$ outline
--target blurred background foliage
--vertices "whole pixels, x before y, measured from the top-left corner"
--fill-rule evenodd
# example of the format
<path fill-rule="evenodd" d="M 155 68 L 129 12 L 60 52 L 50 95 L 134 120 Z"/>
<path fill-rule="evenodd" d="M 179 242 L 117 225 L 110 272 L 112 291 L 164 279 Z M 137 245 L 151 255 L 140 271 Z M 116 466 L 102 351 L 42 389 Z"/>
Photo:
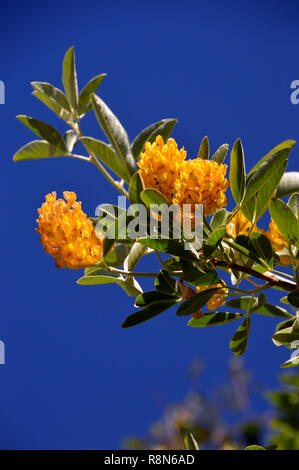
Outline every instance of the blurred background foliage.
<path fill-rule="evenodd" d="M 202 393 L 201 376 L 203 365 L 200 360 L 194 360 L 188 371 L 190 390 L 186 397 L 180 402 L 166 405 L 161 418 L 152 424 L 146 436 L 135 436 L 126 438 L 123 445 L 127 449 L 133 449 L 180 450 L 185 449 L 184 440 L 187 432 L 192 432 L 201 449 L 237 450 L 252 445 L 262 445 L 269 449 L 284 450 L 299 450 L 299 372 L 281 374 L 279 380 L 280 386 L 275 390 L 265 392 L 260 384 L 256 383 L 250 372 L 245 369 L 241 358 L 233 358 L 228 366 L 228 381 L 214 391 Z M 252 395 L 257 393 L 262 395 L 268 403 L 263 413 L 259 414 L 254 413 L 251 402 Z"/>

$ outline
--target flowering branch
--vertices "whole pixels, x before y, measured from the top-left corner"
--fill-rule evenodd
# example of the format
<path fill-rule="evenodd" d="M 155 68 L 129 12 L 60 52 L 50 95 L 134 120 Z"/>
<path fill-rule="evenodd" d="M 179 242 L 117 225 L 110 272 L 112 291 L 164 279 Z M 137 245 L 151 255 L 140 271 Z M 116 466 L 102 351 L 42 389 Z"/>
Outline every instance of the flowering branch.
<path fill-rule="evenodd" d="M 57 199 L 55 192 L 46 196 L 46 201 L 39 210 L 38 230 L 44 250 L 53 257 L 58 268 L 85 269 L 84 275 L 77 282 L 82 285 L 90 285 L 114 283 L 136 298 L 135 306 L 139 309 L 127 317 L 121 327 L 127 328 L 151 319 L 179 303 L 177 316 L 189 316 L 188 325 L 192 327 L 215 326 L 242 319 L 242 323 L 230 341 L 230 348 L 235 355 L 243 354 L 247 347 L 252 313 L 270 315 L 282 318 L 283 322 L 277 325 L 273 338 L 275 344 L 292 348 L 292 344 L 299 339 L 299 319 L 283 308 L 269 303 L 263 291 L 271 287 L 283 289 L 287 294 L 280 302 L 299 309 L 299 172 L 286 173 L 288 158 L 295 142 L 290 140 L 280 143 L 266 155 L 246 174 L 245 158 L 241 139 L 236 139 L 230 154 L 229 174 L 227 178 L 228 165 L 224 163 L 228 150 L 228 144 L 222 144 L 211 157 L 209 137 L 202 138 L 197 158 L 187 158 L 187 152 L 170 136 L 177 119 L 161 119 L 141 131 L 131 143 L 124 127 L 104 101 L 95 94 L 106 74 L 101 74 L 91 80 L 78 92 L 74 47 L 66 52 L 63 64 L 63 92 L 49 83 L 33 82 L 34 95 L 50 108 L 69 128 L 63 136 L 52 125 L 22 114 L 17 118 L 41 139 L 29 142 L 14 154 L 14 161 L 65 156 L 93 163 L 115 189 L 128 198 L 131 205 L 131 212 L 109 204 L 96 221 L 86 216 L 74 192 L 64 191 L 64 199 Z M 174 236 L 173 226 L 166 238 L 162 231 L 163 222 L 175 219 L 169 208 L 177 205 L 185 218 L 184 208 L 188 207 L 187 220 L 196 227 L 197 207 L 202 207 L 203 237 L 200 253 L 195 235 L 193 243 L 180 227 L 179 238 Z M 107 142 L 84 135 L 80 120 L 91 110 L 94 114 Z M 138 272 L 135 268 L 140 259 L 147 253 L 156 253 L 161 265 L 160 272 Z M 144 293 L 134 277 L 155 277 L 154 289 Z M 266 232 L 256 225 L 267 210 L 272 219 Z M 230 212 L 226 210 L 228 187 L 236 204 Z M 79 141 L 85 147 L 88 156 L 79 155 L 73 151 Z M 222 268 L 231 274 L 231 286 L 218 273 Z M 143 230 L 142 235 L 130 236 L 129 224 Z M 246 279 L 257 287 L 249 290 L 240 285 Z M 289 274 L 275 270 L 278 265 L 292 269 Z M 282 367 L 298 365 L 292 356 Z M 247 276 L 252 276 L 266 282 L 260 286 Z M 161 209 L 160 214 L 150 212 L 153 205 Z M 153 234 L 148 220 L 157 222 Z M 238 312 L 225 311 L 227 307 L 234 307 Z M 139 220 L 143 211 L 146 220 Z M 286 203 L 281 199 L 290 196 Z M 120 180 L 115 180 L 110 171 Z M 160 253 L 168 256 L 165 260 Z"/>

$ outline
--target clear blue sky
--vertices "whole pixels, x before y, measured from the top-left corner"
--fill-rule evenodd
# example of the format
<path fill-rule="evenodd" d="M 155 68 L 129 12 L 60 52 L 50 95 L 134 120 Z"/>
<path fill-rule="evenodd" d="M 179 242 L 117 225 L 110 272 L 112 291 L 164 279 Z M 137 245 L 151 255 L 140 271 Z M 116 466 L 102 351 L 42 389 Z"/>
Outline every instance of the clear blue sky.
<path fill-rule="evenodd" d="M 0 78 L 6 84 L 6 104 L 0 106 L 1 131 L 1 297 L 0 338 L 6 344 L 7 364 L 0 367 L 0 448 L 69 448 L 119 448 L 125 435 L 143 433 L 160 414 L 165 403 L 181 399 L 187 390 L 186 369 L 194 357 L 201 357 L 207 365 L 201 382 L 204 389 L 214 388 L 225 380 L 228 360 L 232 356 L 228 344 L 236 324 L 199 330 L 186 327 L 186 318 L 177 318 L 173 310 L 139 327 L 123 330 L 119 325 L 133 309 L 133 301 L 115 287 L 81 287 L 75 284 L 80 272 L 56 269 L 53 260 L 42 251 L 38 235 L 34 230 L 37 213 L 45 194 L 51 191 L 75 190 L 87 213 L 93 214 L 96 205 L 102 202 L 116 202 L 116 194 L 90 164 L 64 159 L 12 163 L 13 152 L 35 137 L 14 118 L 18 114 L 27 114 L 50 122 L 64 132 L 64 125 L 31 94 L 30 81 L 48 81 L 61 88 L 61 63 L 64 53 L 71 45 L 75 45 L 80 86 L 97 73 L 108 72 L 99 94 L 116 113 L 132 138 L 145 126 L 161 118 L 176 117 L 180 120 L 173 134 L 180 146 L 184 145 L 190 156 L 195 156 L 202 136 L 209 135 L 213 150 L 226 141 L 231 146 L 238 136 L 243 140 L 248 166 L 252 165 L 269 150 L 284 139 L 299 139 L 299 107 L 290 103 L 290 82 L 299 78 L 299 4 L 295 1 L 123 2 L 117 1 L 71 2 L 63 1 L 45 4 L 38 2 L 7 2 L 0 7 Z M 276 349 L 271 340 L 276 320 L 255 317 L 245 363 L 253 371 L 257 380 L 267 388 L 275 386 L 280 365 L 288 356 L 287 350 Z M 102 136 L 92 113 L 82 121 L 87 135 Z M 289 171 L 298 169 L 298 146 L 290 155 Z M 255 411 L 263 410 L 264 401 L 255 400 Z"/>

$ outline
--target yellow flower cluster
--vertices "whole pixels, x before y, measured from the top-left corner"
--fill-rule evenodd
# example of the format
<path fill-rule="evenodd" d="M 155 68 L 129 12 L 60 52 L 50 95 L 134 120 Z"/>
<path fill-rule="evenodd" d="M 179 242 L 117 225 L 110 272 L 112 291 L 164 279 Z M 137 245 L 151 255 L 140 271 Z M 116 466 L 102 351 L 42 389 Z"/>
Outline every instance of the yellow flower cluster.
<path fill-rule="evenodd" d="M 203 204 L 205 214 L 209 215 L 215 212 L 220 208 L 227 204 L 227 199 L 224 193 L 228 189 L 229 183 L 225 178 L 227 166 L 222 164 L 218 165 L 215 161 L 204 160 L 200 158 L 185 160 L 186 154 L 184 149 L 178 150 L 177 145 L 174 139 L 169 139 L 165 145 L 162 137 L 158 136 L 153 144 L 146 143 L 145 150 L 141 155 L 138 164 L 140 174 L 143 179 L 146 188 L 156 188 L 171 202 L 181 205 L 186 204 Z"/>
<path fill-rule="evenodd" d="M 181 205 L 186 204 L 200 204 L 204 205 L 204 212 L 206 216 L 214 213 L 227 204 L 227 199 L 224 193 L 227 189 L 230 183 L 225 178 L 227 166 L 222 164 L 218 164 L 211 160 L 204 160 L 200 158 L 196 158 L 184 162 L 181 166 L 179 176 L 175 183 L 175 186 L 173 202 Z"/>
<path fill-rule="evenodd" d="M 157 136 L 156 141 L 152 143 L 148 142 L 145 145 L 145 151 L 141 154 L 138 162 L 139 172 L 144 182 L 146 188 L 154 188 L 158 190 L 171 202 L 173 195 L 175 181 L 178 177 L 180 168 L 182 163 L 186 157 L 186 152 L 182 147 L 179 151 L 175 139 L 170 138 L 165 145 L 162 136 Z"/>
<path fill-rule="evenodd" d="M 77 195 L 73 192 L 64 191 L 63 195 L 66 202 L 62 199 L 56 199 L 56 192 L 46 195 L 46 201 L 38 211 L 39 215 L 37 232 L 41 235 L 41 242 L 46 252 L 52 255 L 55 259 L 56 267 L 61 268 L 80 269 L 95 264 L 103 255 L 103 240 L 97 237 L 92 222 L 81 209 L 81 202 L 76 201 Z"/>
<path fill-rule="evenodd" d="M 252 223 L 245 217 L 241 211 L 238 211 L 236 215 L 229 222 L 226 227 L 227 234 L 234 238 L 239 235 L 247 235 L 252 227 Z"/>
<path fill-rule="evenodd" d="M 206 290 L 219 287 L 222 288 L 222 289 L 215 293 L 210 300 L 206 303 L 206 308 L 211 311 L 216 309 L 221 306 L 225 299 L 228 292 L 227 288 L 223 287 L 223 284 L 220 283 L 212 285 L 196 287 L 197 292 L 201 292 Z"/>
<path fill-rule="evenodd" d="M 287 240 L 283 237 L 278 228 L 276 224 L 272 219 L 269 225 L 269 230 L 265 232 L 266 237 L 267 236 L 271 243 L 273 250 L 277 252 L 281 251 L 286 247 L 288 246 Z"/>
<path fill-rule="evenodd" d="M 279 256 L 280 264 L 284 266 L 289 266 L 292 262 L 291 256 L 288 254 L 288 250 L 284 250 L 288 247 L 288 243 L 286 239 L 280 232 L 275 222 L 272 219 L 269 225 L 269 230 L 264 234 L 267 236 L 271 243 L 273 250 L 277 252 L 283 252 Z M 299 258 L 294 256 L 294 262 L 296 266 L 299 265 Z"/>
<path fill-rule="evenodd" d="M 248 235 L 252 228 L 252 224 L 244 215 L 241 211 L 238 211 L 236 215 L 229 222 L 226 227 L 227 234 L 234 238 L 238 236 L 239 235 Z M 263 230 L 259 228 L 258 228 L 256 224 L 253 229 L 255 231 L 259 232 L 263 232 Z"/>

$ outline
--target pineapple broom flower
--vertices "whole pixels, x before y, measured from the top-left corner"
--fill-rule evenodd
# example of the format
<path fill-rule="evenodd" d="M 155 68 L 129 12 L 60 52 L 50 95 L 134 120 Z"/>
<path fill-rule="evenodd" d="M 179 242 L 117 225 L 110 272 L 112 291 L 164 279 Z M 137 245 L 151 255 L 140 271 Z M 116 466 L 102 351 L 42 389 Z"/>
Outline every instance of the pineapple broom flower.
<path fill-rule="evenodd" d="M 271 243 L 272 247 L 274 251 L 279 252 L 281 251 L 288 246 L 287 240 L 283 236 L 280 232 L 276 224 L 272 219 L 269 224 L 269 230 L 265 232 L 265 234 Z"/>
<path fill-rule="evenodd" d="M 199 157 L 185 161 L 181 165 L 178 177 L 175 182 L 173 202 L 180 205 L 189 204 L 203 204 L 205 215 L 210 215 L 214 213 L 219 209 L 227 205 L 227 200 L 225 193 L 229 185 L 229 183 L 225 176 L 227 165 L 219 164 L 214 161 L 203 159 Z"/>
<path fill-rule="evenodd" d="M 248 220 L 242 212 L 243 211 L 238 211 L 232 218 L 226 227 L 227 234 L 233 238 L 235 238 L 240 235 L 250 235 L 251 231 L 253 230 L 253 231 L 262 233 L 263 231 L 262 229 L 258 228 L 256 224 L 253 226 L 252 222 Z"/>
<path fill-rule="evenodd" d="M 288 246 L 288 242 L 286 238 L 282 235 L 277 226 L 275 222 L 271 219 L 269 226 L 269 230 L 264 233 L 268 238 L 271 243 L 273 250 L 279 253 L 279 257 L 281 265 L 288 266 L 294 261 L 294 264 L 299 265 L 299 260 L 297 257 L 293 257 L 293 261 L 289 253 L 287 253 Z"/>
<path fill-rule="evenodd" d="M 180 172 L 182 163 L 185 159 L 187 154 L 183 148 L 179 150 L 176 141 L 170 137 L 165 145 L 161 135 L 158 135 L 154 143 L 147 142 L 145 145 L 145 150 L 141 154 L 138 162 L 139 172 L 146 188 L 153 188 L 159 190 L 168 200 L 170 202 L 172 201 L 175 184 Z"/>
<path fill-rule="evenodd" d="M 219 164 L 213 161 L 205 160 L 200 158 L 185 160 L 186 156 L 186 152 L 183 148 L 179 150 L 177 144 L 174 139 L 169 139 L 165 145 L 163 139 L 160 134 L 152 144 L 148 142 L 145 145 L 145 151 L 142 153 L 138 162 L 139 172 L 142 178 L 146 188 L 151 188 L 159 190 L 170 202 L 181 205 L 188 204 L 194 205 L 199 204 L 204 205 L 204 211 L 206 215 L 212 214 L 227 204 L 227 199 L 224 193 L 228 189 L 229 183 L 225 176 L 227 165 Z"/>
<path fill-rule="evenodd" d="M 73 192 L 65 191 L 63 195 L 66 201 L 62 199 L 56 199 L 56 192 L 46 195 L 46 201 L 38 211 L 39 215 L 37 232 L 41 235 L 41 242 L 45 251 L 54 257 L 56 266 L 60 268 L 80 269 L 94 264 L 102 258 L 103 252 L 103 240 L 97 237 L 92 222 L 82 210 L 81 203 L 76 201 L 77 195 Z"/>

